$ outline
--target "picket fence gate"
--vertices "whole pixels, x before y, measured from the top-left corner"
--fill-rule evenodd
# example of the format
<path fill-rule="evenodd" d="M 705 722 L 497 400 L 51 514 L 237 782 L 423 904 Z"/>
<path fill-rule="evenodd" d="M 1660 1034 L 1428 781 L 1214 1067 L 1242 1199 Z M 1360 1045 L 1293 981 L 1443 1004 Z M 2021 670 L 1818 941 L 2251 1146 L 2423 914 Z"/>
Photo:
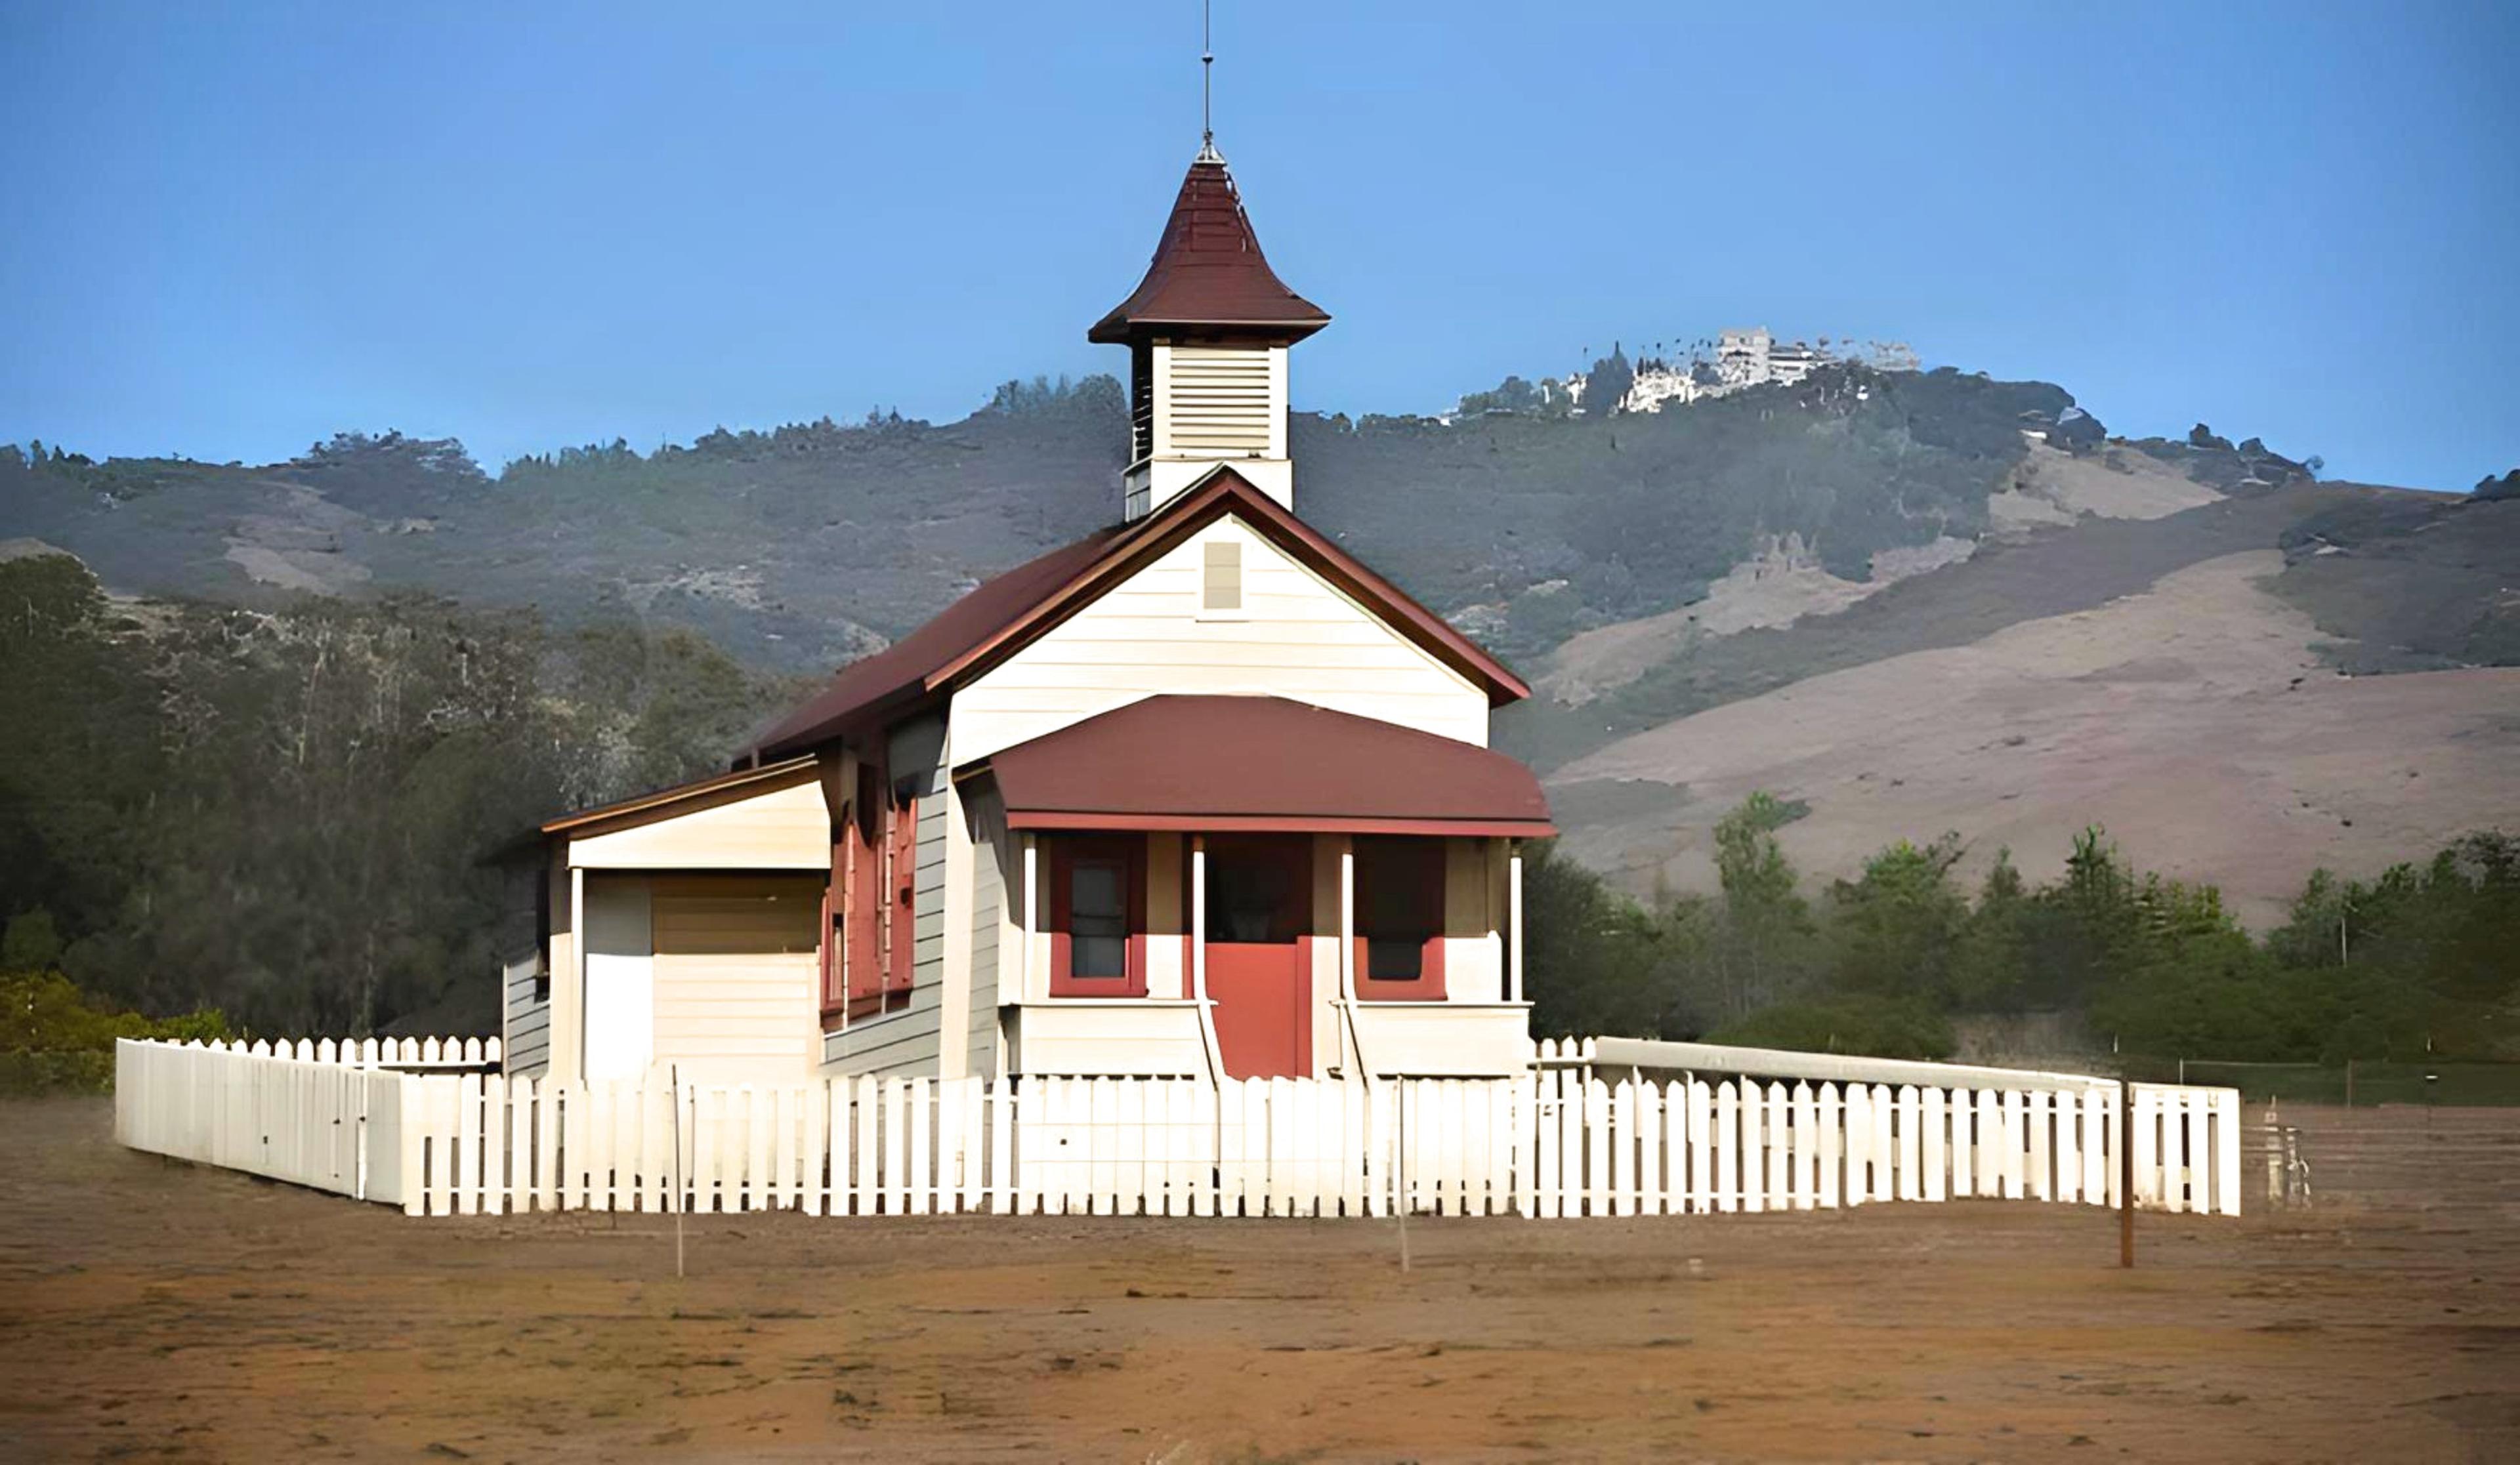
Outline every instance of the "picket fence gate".
<path fill-rule="evenodd" d="M 673 1084 L 661 1070 L 640 1083 L 539 1083 L 531 1078 L 397 1072 L 163 1043 L 124 1043 L 118 1067 L 117 1134 L 124 1143 L 401 1205 L 414 1216 L 569 1210 L 800 1211 L 832 1217 L 951 1213 L 1281 1217 L 1387 1216 L 1405 1202 L 1415 1214 L 1560 1218 L 1765 1211 L 1978 1197 L 2115 1205 L 2120 1180 L 2116 1086 L 2058 1091 L 1743 1080 L 1604 1081 L 1562 1067 L 1508 1079 L 1334 1082 L 1027 1078 L 1016 1081 L 843 1078 L 766 1087 Z M 2135 1085 L 2134 1168 L 2138 1206 L 2238 1214 L 2239 1104 L 2235 1090 Z"/>

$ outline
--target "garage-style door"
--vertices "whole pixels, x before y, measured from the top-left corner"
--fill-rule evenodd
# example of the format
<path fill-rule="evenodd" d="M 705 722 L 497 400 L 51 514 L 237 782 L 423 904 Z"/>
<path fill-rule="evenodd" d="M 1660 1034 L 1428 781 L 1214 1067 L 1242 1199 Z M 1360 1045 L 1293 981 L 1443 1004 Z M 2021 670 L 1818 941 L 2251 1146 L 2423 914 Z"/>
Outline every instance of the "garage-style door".
<path fill-rule="evenodd" d="M 707 1083 L 759 1081 L 807 1076 L 819 1062 L 816 944 L 824 887 L 820 875 L 729 873 L 660 876 L 652 880 L 652 917 L 654 959 L 654 1062 L 678 1064 L 684 1080 Z"/>

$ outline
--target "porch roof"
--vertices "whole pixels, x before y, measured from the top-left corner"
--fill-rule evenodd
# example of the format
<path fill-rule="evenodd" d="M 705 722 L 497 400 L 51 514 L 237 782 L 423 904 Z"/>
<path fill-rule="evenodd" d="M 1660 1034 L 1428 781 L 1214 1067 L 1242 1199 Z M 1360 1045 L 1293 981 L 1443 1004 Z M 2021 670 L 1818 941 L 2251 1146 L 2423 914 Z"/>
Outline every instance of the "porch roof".
<path fill-rule="evenodd" d="M 1531 770 L 1507 755 L 1432 733 L 1275 696 L 1168 694 L 1150 696 L 1006 749 L 959 772 L 992 771 L 1013 829 L 1129 829 L 1439 834 L 1538 838 L 1553 834 L 1544 793 Z"/>

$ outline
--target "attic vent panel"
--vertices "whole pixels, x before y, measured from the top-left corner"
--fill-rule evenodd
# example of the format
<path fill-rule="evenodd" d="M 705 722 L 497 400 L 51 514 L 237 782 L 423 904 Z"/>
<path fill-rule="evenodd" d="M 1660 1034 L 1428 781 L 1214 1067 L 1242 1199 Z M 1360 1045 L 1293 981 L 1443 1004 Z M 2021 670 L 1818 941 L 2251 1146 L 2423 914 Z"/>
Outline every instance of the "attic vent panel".
<path fill-rule="evenodd" d="M 1201 607 L 1205 612 L 1239 611 L 1242 607 L 1241 544 L 1235 540 L 1219 539 L 1205 542 Z"/>
<path fill-rule="evenodd" d="M 1227 459 L 1270 456 L 1274 411 L 1270 351 L 1266 350 L 1176 345 L 1170 349 L 1166 397 L 1168 446 L 1177 455 Z"/>

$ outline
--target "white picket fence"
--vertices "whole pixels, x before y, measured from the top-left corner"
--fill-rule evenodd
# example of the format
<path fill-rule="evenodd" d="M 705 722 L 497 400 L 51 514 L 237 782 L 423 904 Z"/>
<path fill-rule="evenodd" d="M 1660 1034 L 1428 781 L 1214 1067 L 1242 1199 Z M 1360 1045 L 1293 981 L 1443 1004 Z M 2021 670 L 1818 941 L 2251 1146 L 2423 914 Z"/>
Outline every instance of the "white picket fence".
<path fill-rule="evenodd" d="M 1413 1213 L 1563 1218 L 1799 1209 L 1974 1197 L 2114 1205 L 2118 1194 L 2119 1095 L 2114 1084 L 2064 1091 L 1743 1080 L 1605 1081 L 1564 1068 L 1502 1080 L 1294 1081 L 832 1079 L 781 1087 L 672 1086 L 661 1072 L 639 1084 L 565 1084 L 485 1074 L 416 1074 L 157 1043 L 120 1045 L 117 1135 L 131 1145 L 401 1204 L 415 1216 L 553 1210 L 799 1211 L 832 1217 L 947 1213 L 1286 1217 L 1387 1216 L 1405 1200 Z M 2237 1091 L 2149 1085 L 2135 1087 L 2135 1198 L 2146 1208 L 2238 1214 Z M 351 1073 L 367 1087 L 325 1087 Z"/>
<path fill-rule="evenodd" d="M 254 1046 L 118 1041 L 115 1067 L 115 1138 L 128 1147 L 229 1168 L 361 1198 L 399 1204 L 404 1198 L 400 1136 L 407 1076 L 382 1067 L 273 1054 L 266 1043 Z"/>
<path fill-rule="evenodd" d="M 208 1048 L 255 1055 L 365 1068 L 386 1068 L 421 1071 L 500 1070 L 504 1062 L 500 1038 L 455 1038 L 335 1040 L 230 1041 L 206 1044 Z"/>

